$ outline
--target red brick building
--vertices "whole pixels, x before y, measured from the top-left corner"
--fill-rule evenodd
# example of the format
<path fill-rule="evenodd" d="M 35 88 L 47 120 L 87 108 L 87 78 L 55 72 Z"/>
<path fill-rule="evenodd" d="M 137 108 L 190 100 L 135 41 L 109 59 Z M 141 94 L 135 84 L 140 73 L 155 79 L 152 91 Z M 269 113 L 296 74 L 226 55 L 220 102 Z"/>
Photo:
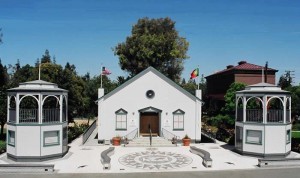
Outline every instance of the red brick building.
<path fill-rule="evenodd" d="M 237 66 L 229 65 L 223 70 L 215 73 L 206 77 L 207 91 L 207 97 L 210 103 L 210 107 L 215 107 L 213 105 L 224 105 L 224 96 L 229 87 L 232 83 L 237 82 L 243 83 L 247 85 L 253 85 L 251 84 L 261 83 L 263 79 L 262 78 L 263 76 L 266 83 L 275 84 L 277 70 L 270 68 L 265 69 L 267 66 L 261 66 L 249 63 L 246 61 L 240 61 Z M 262 69 L 266 70 L 264 76 L 262 74 Z"/>

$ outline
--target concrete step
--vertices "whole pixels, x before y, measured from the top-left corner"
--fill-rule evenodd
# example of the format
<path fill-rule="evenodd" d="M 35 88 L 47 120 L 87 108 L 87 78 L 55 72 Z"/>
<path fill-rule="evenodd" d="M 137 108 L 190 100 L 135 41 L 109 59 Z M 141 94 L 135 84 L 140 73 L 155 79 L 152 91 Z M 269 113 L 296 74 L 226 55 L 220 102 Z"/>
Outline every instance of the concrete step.
<path fill-rule="evenodd" d="M 127 147 L 149 147 L 150 145 L 150 141 L 149 137 L 139 137 L 135 139 L 129 142 L 130 143 L 125 146 Z M 165 139 L 160 137 L 153 137 L 152 140 L 152 147 L 173 147 L 177 145 L 172 144 L 171 141 Z"/>

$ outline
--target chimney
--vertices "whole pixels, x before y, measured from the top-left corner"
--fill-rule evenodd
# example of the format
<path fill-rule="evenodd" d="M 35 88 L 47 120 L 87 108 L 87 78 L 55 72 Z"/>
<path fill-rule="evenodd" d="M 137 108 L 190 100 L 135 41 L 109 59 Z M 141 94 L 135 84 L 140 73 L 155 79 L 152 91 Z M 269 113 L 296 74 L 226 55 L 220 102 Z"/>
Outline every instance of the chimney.
<path fill-rule="evenodd" d="M 235 67 L 232 65 L 227 65 L 227 67 L 225 68 L 229 69 Z"/>
<path fill-rule="evenodd" d="M 247 63 L 247 61 L 242 61 L 238 62 L 238 65 L 241 65 Z"/>

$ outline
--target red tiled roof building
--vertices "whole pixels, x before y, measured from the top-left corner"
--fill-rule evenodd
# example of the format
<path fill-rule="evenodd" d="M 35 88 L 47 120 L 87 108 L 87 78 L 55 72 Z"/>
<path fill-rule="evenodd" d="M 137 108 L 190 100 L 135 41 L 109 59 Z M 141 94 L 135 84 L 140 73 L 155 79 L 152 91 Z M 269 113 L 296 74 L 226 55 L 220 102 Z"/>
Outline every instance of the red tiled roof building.
<path fill-rule="evenodd" d="M 213 100 L 218 103 L 223 105 L 224 103 L 224 96 L 229 88 L 230 85 L 235 82 L 243 83 L 247 85 L 252 85 L 254 84 L 263 82 L 262 80 L 263 75 L 262 72 L 263 68 L 265 71 L 264 78 L 264 82 L 272 84 L 275 84 L 275 80 L 276 76 L 274 75 L 279 71 L 271 68 L 267 68 L 267 70 L 265 70 L 266 66 L 261 66 L 249 63 L 246 61 L 240 61 L 237 66 L 229 65 L 228 64 L 227 68 L 221 71 L 215 73 L 206 77 L 207 91 L 207 96 L 209 100 L 211 106 Z"/>

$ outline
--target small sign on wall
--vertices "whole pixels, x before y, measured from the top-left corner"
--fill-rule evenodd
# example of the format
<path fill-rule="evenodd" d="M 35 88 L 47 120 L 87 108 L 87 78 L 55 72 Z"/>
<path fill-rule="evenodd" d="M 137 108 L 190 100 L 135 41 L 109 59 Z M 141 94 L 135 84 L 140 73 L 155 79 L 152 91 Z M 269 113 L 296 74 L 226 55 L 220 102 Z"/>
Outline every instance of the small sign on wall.
<path fill-rule="evenodd" d="M 166 119 L 164 123 L 164 127 L 170 127 L 170 120 L 168 119 Z"/>
<path fill-rule="evenodd" d="M 134 119 L 130 119 L 129 126 L 132 127 L 136 127 L 135 120 Z"/>

